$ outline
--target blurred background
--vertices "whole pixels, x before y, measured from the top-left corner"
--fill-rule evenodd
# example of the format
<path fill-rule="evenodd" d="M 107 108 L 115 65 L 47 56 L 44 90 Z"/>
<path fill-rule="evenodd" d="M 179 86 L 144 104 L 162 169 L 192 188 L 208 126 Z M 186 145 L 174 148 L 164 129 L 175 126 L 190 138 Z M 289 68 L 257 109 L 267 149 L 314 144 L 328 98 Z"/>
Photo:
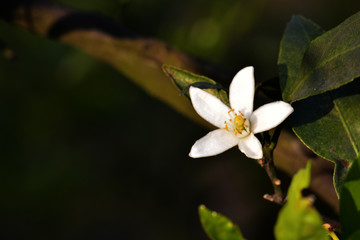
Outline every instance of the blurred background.
<path fill-rule="evenodd" d="M 245 237 L 249 239 L 271 239 L 278 210 L 277 206 L 262 199 L 263 194 L 272 192 L 271 185 L 265 174 L 255 161 L 247 159 L 235 148 L 219 156 L 201 159 L 192 159 L 187 156 L 193 143 L 208 131 L 152 97 L 112 67 L 70 46 L 35 35 L 0 20 L 0 106 L 2 114 L 0 120 L 0 203 L 1 239 L 142 239 L 146 240 L 165 239 L 207 239 L 198 220 L 197 207 L 202 204 L 227 216 L 239 225 Z M 53 2 L 75 9 L 99 13 L 120 23 L 127 28 L 144 36 L 159 39 L 189 54 L 215 63 L 232 72 L 249 65 L 255 66 L 256 78 L 261 80 L 277 76 L 277 57 L 280 41 L 286 24 L 294 14 L 300 14 L 312 20 L 327 30 L 335 26 L 360 9 L 360 2 L 355 0 L 342 1 L 282 0 L 191 0 L 176 1 L 154 0 L 58 0 Z"/>

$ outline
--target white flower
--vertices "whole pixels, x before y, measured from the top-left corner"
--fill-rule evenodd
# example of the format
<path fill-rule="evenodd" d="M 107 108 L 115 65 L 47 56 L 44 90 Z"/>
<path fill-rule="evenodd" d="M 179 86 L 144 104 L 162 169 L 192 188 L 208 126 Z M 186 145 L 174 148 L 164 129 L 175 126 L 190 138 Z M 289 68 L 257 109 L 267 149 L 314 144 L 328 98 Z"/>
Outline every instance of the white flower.
<path fill-rule="evenodd" d="M 254 72 L 253 67 L 246 67 L 238 72 L 230 85 L 229 92 L 229 100 L 231 109 L 216 97 L 196 87 L 190 87 L 189 91 L 193 106 L 197 113 L 203 118 L 219 129 L 210 132 L 205 136 L 195 142 L 189 154 L 189 156 L 194 158 L 212 156 L 223 152 L 237 145 L 239 148 L 247 157 L 255 159 L 261 159 L 263 155 L 262 147 L 260 142 L 254 134 L 269 130 L 277 126 L 287 118 L 293 111 L 291 105 L 282 101 L 278 101 L 263 105 L 253 112 L 253 103 L 255 87 Z"/>

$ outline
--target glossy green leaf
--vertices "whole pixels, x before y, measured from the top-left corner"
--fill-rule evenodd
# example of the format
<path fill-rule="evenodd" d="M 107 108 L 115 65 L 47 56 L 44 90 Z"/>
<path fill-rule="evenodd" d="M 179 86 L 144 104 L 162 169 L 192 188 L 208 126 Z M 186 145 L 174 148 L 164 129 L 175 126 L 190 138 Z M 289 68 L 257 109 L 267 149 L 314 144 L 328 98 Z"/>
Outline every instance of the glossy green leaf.
<path fill-rule="evenodd" d="M 275 227 L 275 235 L 277 240 L 286 240 L 290 239 L 295 240 L 329 240 L 328 235 L 322 224 L 322 220 L 320 215 L 312 205 L 312 198 L 302 197 L 301 193 L 304 188 L 308 188 L 310 184 L 311 166 L 311 162 L 309 161 L 306 168 L 299 170 L 297 174 L 294 176 L 289 189 L 288 198 L 287 202 L 280 212 Z"/>
<path fill-rule="evenodd" d="M 355 81 L 340 88 L 329 92 L 311 97 L 294 103 L 293 106 L 295 110 L 291 118 L 294 132 L 300 138 L 303 143 L 317 154 L 322 157 L 332 161 L 336 164 L 336 169 L 334 178 L 335 182 L 336 190 L 339 191 L 342 182 L 351 161 L 359 155 L 360 143 L 360 80 Z"/>
<path fill-rule="evenodd" d="M 303 59 L 296 86 L 292 87 L 291 91 L 287 95 L 287 99 L 295 101 L 325 92 L 339 87 L 351 81 L 360 76 L 360 66 L 358 63 L 360 56 L 360 11 L 358 13 L 350 17 L 336 27 L 313 40 L 305 54 Z"/>
<path fill-rule="evenodd" d="M 201 223 L 205 231 L 211 240 L 243 240 L 245 239 L 242 234 L 239 228 L 235 225 L 226 217 L 216 212 L 212 211 L 208 209 L 202 204 L 199 208 L 199 214 Z"/>
<path fill-rule="evenodd" d="M 181 69 L 170 65 L 163 65 L 163 70 L 169 77 L 177 88 L 189 98 L 188 89 L 191 85 L 201 88 L 206 91 L 210 93 L 218 98 L 227 105 L 229 106 L 229 102 L 227 92 L 223 88 L 223 87 L 213 80 L 204 76 L 198 75 Z"/>
<path fill-rule="evenodd" d="M 342 229 L 342 235 L 344 239 L 350 238 L 353 239 L 360 239 L 355 237 L 360 235 L 360 158 L 357 158 L 352 165 L 349 171 L 345 181 L 342 188 L 340 198 L 340 217 Z"/>
<path fill-rule="evenodd" d="M 280 48 L 278 60 L 279 76 L 283 99 L 288 102 L 291 98 L 290 95 L 297 84 L 298 75 L 299 73 L 303 56 L 307 49 L 311 41 L 323 33 L 320 27 L 311 21 L 301 16 L 293 16 L 291 20 L 287 25 L 283 36 L 280 44 Z"/>

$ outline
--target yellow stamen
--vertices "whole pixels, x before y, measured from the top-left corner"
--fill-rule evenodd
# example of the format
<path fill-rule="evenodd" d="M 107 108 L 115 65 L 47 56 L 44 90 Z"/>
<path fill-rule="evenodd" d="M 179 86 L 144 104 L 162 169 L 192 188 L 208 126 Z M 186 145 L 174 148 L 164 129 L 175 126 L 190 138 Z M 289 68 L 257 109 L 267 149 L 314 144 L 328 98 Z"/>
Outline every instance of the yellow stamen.
<path fill-rule="evenodd" d="M 240 111 L 235 111 L 234 109 L 230 109 L 228 112 L 229 116 L 229 120 L 224 122 L 225 127 L 224 128 L 226 131 L 233 132 L 235 136 L 244 137 L 248 135 L 250 133 L 249 128 L 249 122 Z"/>

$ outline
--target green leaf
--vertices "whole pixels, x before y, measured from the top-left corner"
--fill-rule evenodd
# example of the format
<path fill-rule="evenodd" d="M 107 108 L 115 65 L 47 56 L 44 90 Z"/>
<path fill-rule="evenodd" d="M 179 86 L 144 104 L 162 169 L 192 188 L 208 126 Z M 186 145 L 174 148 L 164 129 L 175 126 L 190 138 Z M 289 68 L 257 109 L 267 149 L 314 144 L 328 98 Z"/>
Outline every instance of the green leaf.
<path fill-rule="evenodd" d="M 289 239 L 296 240 L 329 240 L 328 235 L 322 224 L 322 220 L 320 215 L 312 205 L 312 198 L 302 197 L 301 191 L 305 188 L 308 188 L 310 184 L 311 166 L 311 162 L 309 161 L 306 168 L 299 170 L 297 174 L 294 176 L 289 189 L 288 198 L 287 202 L 280 212 L 275 228 L 275 233 L 276 239 L 280 240 L 284 239 L 285 240 Z"/>
<path fill-rule="evenodd" d="M 191 85 L 201 88 L 206 91 L 220 99 L 224 103 L 229 106 L 229 102 L 227 93 L 220 84 L 211 79 L 204 76 L 198 75 L 181 69 L 170 65 L 163 65 L 163 70 L 165 73 L 172 81 L 177 88 L 189 98 L 188 89 Z"/>
<path fill-rule="evenodd" d="M 229 219 L 222 215 L 208 209 L 202 204 L 199 208 L 199 214 L 201 223 L 205 231 L 211 240 L 241 240 L 246 239 L 242 235 L 240 229 L 229 220 Z"/>
<path fill-rule="evenodd" d="M 297 84 L 298 75 L 299 73 L 303 56 L 307 49 L 311 41 L 323 33 L 320 27 L 311 21 L 301 16 L 293 16 L 291 20 L 287 25 L 283 36 L 280 44 L 280 48 L 278 60 L 279 76 L 283 99 L 288 102 L 291 98 L 290 94 Z"/>
<path fill-rule="evenodd" d="M 296 101 L 331 90 L 335 89 L 350 82 L 360 76 L 360 66 L 358 63 L 360 56 L 360 11 L 358 13 L 350 17 L 336 27 L 313 40 L 305 54 L 303 59 L 296 86 L 293 86 L 291 90 L 286 96 L 292 101 Z"/>
<path fill-rule="evenodd" d="M 360 239 L 354 236 L 360 236 L 360 158 L 357 158 L 353 163 L 349 171 L 345 181 L 341 190 L 340 199 L 340 218 L 342 231 L 342 235 L 344 239 L 351 237 L 351 239 Z"/>
<path fill-rule="evenodd" d="M 291 117 L 293 130 L 305 145 L 318 155 L 335 163 L 336 169 L 334 178 L 336 190 L 339 191 L 350 162 L 359 155 L 360 143 L 360 81 L 357 80 L 353 82 L 335 90 L 299 101 L 293 104 L 295 111 Z"/>
<path fill-rule="evenodd" d="M 302 190 L 307 188 L 310 186 L 311 166 L 311 161 L 308 161 L 306 168 L 302 169 L 299 170 L 294 176 L 288 191 L 287 202 L 295 202 L 301 199 L 302 197 L 302 193 L 301 195 Z"/>

